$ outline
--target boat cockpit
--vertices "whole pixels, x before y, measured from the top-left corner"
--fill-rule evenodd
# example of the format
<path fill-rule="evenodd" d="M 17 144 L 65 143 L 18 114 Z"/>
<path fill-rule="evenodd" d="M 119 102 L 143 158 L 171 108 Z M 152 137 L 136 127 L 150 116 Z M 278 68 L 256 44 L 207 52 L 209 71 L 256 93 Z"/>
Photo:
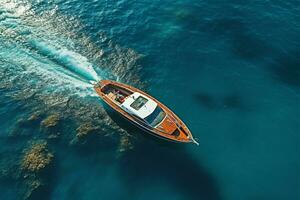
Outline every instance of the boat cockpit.
<path fill-rule="evenodd" d="M 120 105 L 124 102 L 126 98 L 132 94 L 132 92 L 123 88 L 121 88 L 117 86 L 111 85 L 106 85 L 102 90 L 103 93 L 109 98 L 119 105 Z"/>

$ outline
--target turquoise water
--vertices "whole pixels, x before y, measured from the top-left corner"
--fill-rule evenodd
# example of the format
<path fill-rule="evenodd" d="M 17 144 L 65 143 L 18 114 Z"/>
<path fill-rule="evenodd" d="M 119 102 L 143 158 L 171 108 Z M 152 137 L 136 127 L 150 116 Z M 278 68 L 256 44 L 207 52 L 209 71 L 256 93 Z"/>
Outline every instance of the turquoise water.
<path fill-rule="evenodd" d="M 0 0 L 0 199 L 37 199 L 167 199 L 186 200 L 193 199 L 231 200 L 300 199 L 300 162 L 299 158 L 300 132 L 300 58 L 300 2 L 295 0 L 253 1 L 199 1 L 191 0 L 169 1 L 106 1 L 60 0 L 42 1 L 24 0 L 20 1 Z M 104 106 L 95 93 L 89 81 L 112 79 L 133 85 L 146 91 L 170 107 L 188 126 L 200 145 L 179 145 L 169 144 L 150 137 L 129 125 Z M 37 172 L 28 172 L 21 167 L 24 157 L 33 143 L 45 143 L 53 158 L 47 168 Z M 44 127 L 49 115 L 58 117 L 54 127 Z M 87 135 L 80 137 L 80 127 L 87 125 L 90 129 Z M 41 184 L 34 188 L 36 182 Z"/>

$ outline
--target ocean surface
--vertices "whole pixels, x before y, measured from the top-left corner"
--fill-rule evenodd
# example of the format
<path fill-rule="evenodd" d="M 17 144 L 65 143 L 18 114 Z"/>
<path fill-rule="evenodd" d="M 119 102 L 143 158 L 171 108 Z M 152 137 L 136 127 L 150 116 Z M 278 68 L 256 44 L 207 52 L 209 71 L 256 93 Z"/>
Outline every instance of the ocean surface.
<path fill-rule="evenodd" d="M 59 199 L 86 200 L 93 199 L 116 200 L 120 199 L 133 200 L 300 200 L 300 0 L 247 0 L 243 1 L 173 0 L 162 1 L 156 0 L 127 1 L 81 0 L 0 0 L 0 199 L 6 200 L 23 199 Z M 110 79 L 129 84 L 144 90 L 171 108 L 188 126 L 200 145 L 188 145 L 170 144 L 152 137 L 129 125 L 108 108 L 96 95 L 90 81 Z"/>

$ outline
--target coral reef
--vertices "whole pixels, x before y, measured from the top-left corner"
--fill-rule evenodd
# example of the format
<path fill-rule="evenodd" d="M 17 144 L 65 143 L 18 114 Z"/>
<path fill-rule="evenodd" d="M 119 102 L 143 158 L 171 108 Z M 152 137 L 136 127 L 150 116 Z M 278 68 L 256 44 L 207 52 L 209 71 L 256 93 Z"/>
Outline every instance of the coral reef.
<path fill-rule="evenodd" d="M 50 115 L 45 119 L 42 121 L 41 122 L 41 127 L 46 134 L 48 139 L 57 139 L 59 137 L 61 129 L 60 131 L 60 128 L 62 127 L 59 126 L 61 119 L 59 114 L 55 113 L 55 114 Z"/>
<path fill-rule="evenodd" d="M 75 137 L 70 141 L 70 145 L 84 144 L 89 141 L 93 141 L 89 139 L 94 136 L 95 136 L 96 133 L 100 131 L 100 127 L 90 122 L 83 122 L 76 130 L 76 137 Z"/>
<path fill-rule="evenodd" d="M 41 190 L 43 185 L 44 185 L 42 180 L 38 178 L 34 177 L 32 177 L 28 179 L 25 182 L 25 190 L 23 195 L 23 199 L 25 200 L 26 199 L 31 199 L 31 198 L 34 194 L 38 193 L 38 190 Z"/>
<path fill-rule="evenodd" d="M 32 130 L 38 127 L 41 120 L 42 114 L 43 114 L 42 111 L 34 111 L 36 112 L 32 112 L 32 114 L 28 116 L 23 116 L 17 120 L 15 124 L 10 131 L 9 134 L 10 137 L 24 136 L 28 136 L 32 135 L 34 131 Z"/>
<path fill-rule="evenodd" d="M 89 135 L 96 132 L 96 131 L 100 129 L 99 128 L 98 126 L 94 126 L 91 122 L 86 122 L 88 123 L 84 123 L 79 126 L 76 130 L 77 134 L 76 135 L 77 138 L 84 138 Z"/>
<path fill-rule="evenodd" d="M 41 117 L 41 112 L 37 111 L 32 114 L 32 115 L 27 118 L 27 121 L 31 122 L 38 121 Z"/>
<path fill-rule="evenodd" d="M 53 159 L 53 154 L 48 151 L 46 142 L 41 142 L 43 143 L 37 143 L 32 145 L 26 152 L 22 160 L 21 165 L 21 169 L 32 172 L 38 172 L 46 167 L 50 164 Z"/>
<path fill-rule="evenodd" d="M 50 165 L 53 161 L 54 155 L 47 149 L 47 142 L 43 141 L 38 141 L 31 144 L 29 148 L 25 150 L 24 155 L 21 161 L 20 166 L 24 186 L 23 195 L 22 194 L 23 199 L 31 199 L 41 195 L 41 193 L 45 192 L 45 187 L 49 181 L 49 169 Z M 47 169 L 46 177 L 44 172 Z"/>
<path fill-rule="evenodd" d="M 53 114 L 49 116 L 41 122 L 41 125 L 44 127 L 49 128 L 57 126 L 60 120 L 60 118 L 59 114 Z"/>

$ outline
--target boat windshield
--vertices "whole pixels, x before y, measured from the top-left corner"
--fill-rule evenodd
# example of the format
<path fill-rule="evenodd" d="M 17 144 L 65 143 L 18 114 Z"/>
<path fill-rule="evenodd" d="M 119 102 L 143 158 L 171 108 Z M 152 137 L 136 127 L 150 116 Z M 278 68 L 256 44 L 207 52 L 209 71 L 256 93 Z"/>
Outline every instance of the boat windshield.
<path fill-rule="evenodd" d="M 160 123 L 164 118 L 166 114 L 158 105 L 153 112 L 148 116 L 145 118 L 143 119 L 147 122 L 153 127 L 154 127 Z"/>
<path fill-rule="evenodd" d="M 138 110 L 142 107 L 147 103 L 148 99 L 145 98 L 141 96 L 139 96 L 130 106 L 136 110 Z"/>

